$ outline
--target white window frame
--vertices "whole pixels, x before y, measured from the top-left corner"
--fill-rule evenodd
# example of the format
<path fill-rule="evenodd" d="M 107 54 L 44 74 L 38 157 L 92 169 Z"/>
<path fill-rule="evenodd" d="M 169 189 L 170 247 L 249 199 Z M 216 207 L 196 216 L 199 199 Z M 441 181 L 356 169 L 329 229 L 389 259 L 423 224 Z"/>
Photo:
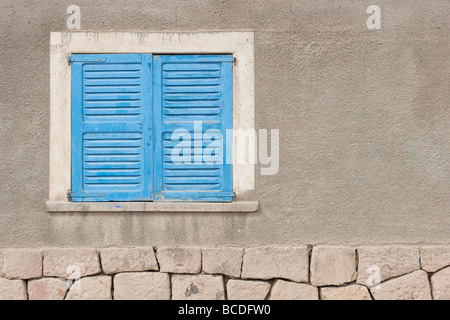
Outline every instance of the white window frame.
<path fill-rule="evenodd" d="M 255 198 L 255 164 L 236 164 L 236 155 L 248 150 L 241 150 L 239 144 L 233 147 L 234 162 L 233 167 L 233 190 L 236 195 L 235 201 L 228 203 L 123 202 L 70 202 L 66 194 L 71 187 L 71 68 L 67 59 L 74 53 L 141 53 L 164 54 L 233 54 L 236 60 L 233 69 L 233 130 L 255 130 L 254 75 L 254 32 L 86 32 L 75 32 L 51 32 L 50 39 L 50 123 L 49 198 L 46 204 L 47 212 L 104 211 L 119 211 L 194 212 L 198 211 L 211 212 L 250 212 L 258 210 L 258 204 Z"/>

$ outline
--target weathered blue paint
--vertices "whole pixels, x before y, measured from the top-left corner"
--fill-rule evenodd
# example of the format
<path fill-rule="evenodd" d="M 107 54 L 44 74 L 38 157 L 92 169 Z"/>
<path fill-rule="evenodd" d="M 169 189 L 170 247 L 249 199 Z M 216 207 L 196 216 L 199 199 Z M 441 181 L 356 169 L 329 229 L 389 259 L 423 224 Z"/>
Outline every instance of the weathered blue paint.
<path fill-rule="evenodd" d="M 81 55 L 74 54 L 71 58 L 72 68 L 72 201 L 135 201 L 152 199 L 152 121 L 151 95 L 152 89 L 152 56 L 148 54 L 109 54 L 99 55 L 95 54 Z"/>
<path fill-rule="evenodd" d="M 155 129 L 154 190 L 155 200 L 188 201 L 232 201 L 234 195 L 232 191 L 232 164 L 226 164 L 225 142 L 227 129 L 232 129 L 232 65 L 233 59 L 231 55 L 173 55 L 171 56 L 154 56 L 154 97 L 153 95 Z M 173 148 L 177 146 L 179 141 L 173 139 L 173 132 L 180 129 L 187 131 L 191 139 L 191 148 L 182 156 L 190 156 L 191 163 L 175 163 L 172 154 Z M 203 156 L 210 142 L 205 142 L 205 134 L 209 129 L 222 134 L 222 138 L 215 141 L 214 147 L 208 149 L 212 155 L 216 155 L 222 159 L 216 163 L 206 163 Z"/>

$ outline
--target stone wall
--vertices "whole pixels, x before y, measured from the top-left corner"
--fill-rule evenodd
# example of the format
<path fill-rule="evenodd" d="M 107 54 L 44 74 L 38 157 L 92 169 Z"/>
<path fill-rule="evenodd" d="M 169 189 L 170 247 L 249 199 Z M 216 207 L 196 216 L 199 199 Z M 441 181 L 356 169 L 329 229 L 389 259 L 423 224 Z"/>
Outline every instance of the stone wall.
<path fill-rule="evenodd" d="M 265 300 L 315 300 L 320 299 L 395 300 L 400 299 L 411 300 L 450 299 L 450 246 L 367 246 L 363 247 L 311 246 L 304 245 L 296 247 L 259 247 L 243 248 L 221 247 L 208 248 L 192 247 L 163 247 L 99 248 L 4 249 L 0 251 L 0 299 L 59 300 L 99 299 L 104 300 L 157 299 L 216 300 Z"/>

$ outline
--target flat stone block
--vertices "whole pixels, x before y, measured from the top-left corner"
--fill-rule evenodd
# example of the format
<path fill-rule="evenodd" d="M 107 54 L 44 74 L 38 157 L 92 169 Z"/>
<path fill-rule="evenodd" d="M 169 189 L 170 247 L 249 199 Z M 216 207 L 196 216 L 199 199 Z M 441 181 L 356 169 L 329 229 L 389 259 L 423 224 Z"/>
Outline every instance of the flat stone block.
<path fill-rule="evenodd" d="M 114 276 L 114 300 L 170 300 L 171 294 L 170 278 L 168 274 L 155 272 L 138 272 L 134 273 L 121 273 Z"/>
<path fill-rule="evenodd" d="M 200 273 L 201 269 L 201 249 L 192 247 L 161 247 L 157 249 L 157 257 L 160 267 L 160 272 L 177 273 L 182 273 L 193 274 Z"/>
<path fill-rule="evenodd" d="M 223 277 L 218 275 L 172 275 L 172 300 L 225 300 L 225 295 Z"/>
<path fill-rule="evenodd" d="M 313 248 L 311 258 L 311 265 L 310 269 L 311 275 L 311 284 L 315 286 L 340 285 L 356 280 L 356 266 L 355 249 L 345 247 L 319 246 Z"/>
<path fill-rule="evenodd" d="M 59 278 L 41 278 L 43 279 L 32 280 L 28 281 L 28 294 L 29 300 L 63 300 L 68 290 L 68 286 L 67 281 Z"/>
<path fill-rule="evenodd" d="M 381 283 L 379 286 L 371 287 L 371 292 L 375 300 L 431 300 L 431 291 L 427 273 L 421 269 L 412 273 L 395 278 Z"/>
<path fill-rule="evenodd" d="M 111 285 L 112 281 L 110 276 L 92 276 L 83 278 L 72 284 L 72 285 L 68 293 L 67 292 L 66 300 L 112 300 Z"/>
<path fill-rule="evenodd" d="M 321 300 L 372 300 L 368 288 L 360 285 L 353 284 L 341 287 L 324 287 L 320 289 Z"/>
<path fill-rule="evenodd" d="M 266 280 L 276 278 L 281 278 L 299 282 L 308 282 L 309 256 L 309 250 L 307 246 L 302 246 L 300 247 L 258 247 L 245 249 L 243 261 L 242 274 L 242 279 L 261 279 Z"/>
<path fill-rule="evenodd" d="M 56 248 L 54 249 L 50 249 L 44 250 L 44 268 L 43 274 L 48 277 L 73 278 L 97 274 L 101 272 L 101 270 L 98 253 L 96 249 L 72 248 L 67 249 L 63 248 Z"/>
<path fill-rule="evenodd" d="M 106 248 L 100 250 L 101 264 L 104 273 L 109 274 L 124 272 L 147 271 L 151 270 L 158 271 L 158 266 L 153 248 L 149 247 L 150 248 Z"/>
<path fill-rule="evenodd" d="M 26 285 L 25 281 L 21 280 L 13 280 L 2 278 L 0 278 L 0 300 L 27 300 L 27 296 Z"/>
<path fill-rule="evenodd" d="M 276 280 L 273 285 L 269 295 L 269 300 L 318 300 L 319 298 L 318 289 L 315 287 L 308 284 L 291 282 L 282 280 Z"/>
<path fill-rule="evenodd" d="M 377 279 L 384 281 L 394 277 L 413 272 L 420 269 L 419 256 L 419 251 L 417 248 L 406 246 L 374 246 L 370 247 L 357 248 L 359 259 L 357 280 L 357 284 L 365 285 L 369 287 L 377 284 Z M 378 273 L 379 270 L 379 275 L 374 273 Z"/>
<path fill-rule="evenodd" d="M 420 248 L 420 261 L 422 269 L 428 272 L 435 272 L 445 267 L 450 266 L 450 246 L 428 246 Z"/>
<path fill-rule="evenodd" d="M 30 279 L 42 277 L 42 254 L 40 250 L 26 249 L 6 249 L 1 252 L 0 260 L 2 260 L 0 272 L 0 275 L 5 278 L 12 279 Z"/>
<path fill-rule="evenodd" d="M 269 282 L 264 281 L 246 280 L 242 280 L 230 279 L 227 283 L 227 296 L 228 300 L 264 300 L 270 291 L 271 285 Z"/>
<path fill-rule="evenodd" d="M 231 277 L 239 278 L 241 274 L 242 259 L 244 251 L 244 248 L 207 248 L 202 250 L 202 268 L 204 273 L 211 274 L 222 274 Z"/>
<path fill-rule="evenodd" d="M 437 272 L 431 276 L 431 282 L 433 299 L 436 300 L 450 300 L 450 267 L 441 270 Z"/>

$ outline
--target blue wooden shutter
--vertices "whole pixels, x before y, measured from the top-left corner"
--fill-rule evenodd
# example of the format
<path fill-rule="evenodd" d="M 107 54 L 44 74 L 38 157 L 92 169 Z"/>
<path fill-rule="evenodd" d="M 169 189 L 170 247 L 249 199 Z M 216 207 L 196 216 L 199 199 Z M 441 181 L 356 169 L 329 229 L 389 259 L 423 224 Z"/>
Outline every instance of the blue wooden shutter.
<path fill-rule="evenodd" d="M 231 148 L 226 148 L 226 129 L 232 129 L 232 65 L 233 59 L 231 55 L 168 55 L 166 56 L 154 56 L 154 105 L 155 154 L 154 163 L 154 194 L 155 200 L 212 201 L 231 201 L 234 195 L 232 191 L 232 165 L 226 163 L 227 156 L 226 151 L 231 152 Z M 186 160 L 190 157 L 190 161 L 174 161 L 174 148 L 179 150 L 180 142 L 190 144 L 190 148 L 183 149 L 179 154 Z M 180 131 L 186 133 L 191 139 L 189 143 L 184 137 L 173 134 Z M 209 138 L 211 131 L 217 140 Z M 222 137 L 218 139 L 217 132 L 221 133 Z M 211 156 L 205 161 L 205 154 Z M 211 161 L 211 159 L 219 159 L 222 161 Z"/>
<path fill-rule="evenodd" d="M 152 200 L 152 110 L 151 106 L 152 80 L 152 55 L 144 54 L 74 54 L 70 59 L 72 66 L 72 191 L 71 195 L 72 201 L 109 201 Z"/>

